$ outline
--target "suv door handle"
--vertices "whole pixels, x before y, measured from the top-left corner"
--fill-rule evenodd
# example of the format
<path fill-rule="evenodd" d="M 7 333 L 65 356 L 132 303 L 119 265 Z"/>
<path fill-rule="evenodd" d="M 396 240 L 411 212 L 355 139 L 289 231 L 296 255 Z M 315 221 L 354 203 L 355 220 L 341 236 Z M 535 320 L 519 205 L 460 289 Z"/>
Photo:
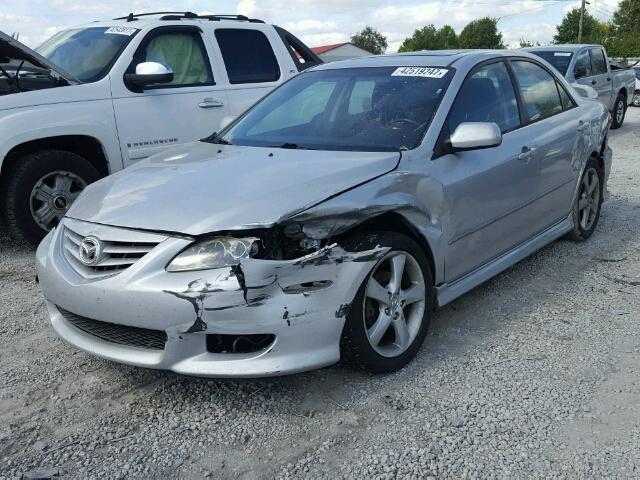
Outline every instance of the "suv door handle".
<path fill-rule="evenodd" d="M 205 98 L 205 99 L 197 105 L 201 108 L 211 108 L 220 107 L 224 106 L 224 104 L 221 100 L 217 99 L 209 98 Z"/>

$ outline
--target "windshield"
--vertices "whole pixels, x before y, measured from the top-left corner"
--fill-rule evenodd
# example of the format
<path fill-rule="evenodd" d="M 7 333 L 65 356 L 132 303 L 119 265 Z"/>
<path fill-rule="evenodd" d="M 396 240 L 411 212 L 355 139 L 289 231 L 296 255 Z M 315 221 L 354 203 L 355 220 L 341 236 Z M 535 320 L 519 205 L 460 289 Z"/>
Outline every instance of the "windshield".
<path fill-rule="evenodd" d="M 62 31 L 56 34 L 36 49 L 38 53 L 68 72 L 82 82 L 90 82 L 97 81 L 105 75 L 120 53 L 138 31 L 137 29 L 129 27 L 91 27 L 93 28 L 74 29 Z"/>
<path fill-rule="evenodd" d="M 303 73 L 284 84 L 256 105 L 237 122 L 228 127 L 216 140 L 235 145 L 358 151 L 395 151 L 415 148 L 419 144 L 431 121 L 453 73 L 452 69 L 427 67 L 378 67 L 325 70 Z"/>
<path fill-rule="evenodd" d="M 564 76 L 566 75 L 569 64 L 571 60 L 573 54 L 571 52 L 555 51 L 532 51 L 530 52 L 540 57 L 549 63 L 553 66 Z"/>

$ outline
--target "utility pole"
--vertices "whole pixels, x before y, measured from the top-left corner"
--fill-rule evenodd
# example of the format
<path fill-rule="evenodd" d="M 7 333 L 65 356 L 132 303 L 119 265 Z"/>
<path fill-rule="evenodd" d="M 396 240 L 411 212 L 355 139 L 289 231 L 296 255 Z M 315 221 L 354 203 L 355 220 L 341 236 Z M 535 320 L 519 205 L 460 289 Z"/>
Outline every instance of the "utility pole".
<path fill-rule="evenodd" d="M 583 26 L 585 10 L 586 6 L 586 0 L 582 0 L 581 3 L 581 7 L 579 23 L 578 42 L 578 44 L 582 43 Z"/>

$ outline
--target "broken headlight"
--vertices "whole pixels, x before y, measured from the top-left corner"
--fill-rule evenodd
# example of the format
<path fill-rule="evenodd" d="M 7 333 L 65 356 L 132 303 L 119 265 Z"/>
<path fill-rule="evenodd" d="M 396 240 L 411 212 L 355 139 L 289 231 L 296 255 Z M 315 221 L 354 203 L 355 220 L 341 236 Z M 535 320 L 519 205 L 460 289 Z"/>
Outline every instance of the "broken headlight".
<path fill-rule="evenodd" d="M 190 271 L 219 268 L 231 266 L 239 264 L 241 260 L 254 256 L 259 251 L 259 239 L 252 237 L 243 238 L 227 237 L 216 237 L 216 238 L 200 241 L 188 247 L 179 254 L 167 265 L 166 270 L 170 272 Z"/>

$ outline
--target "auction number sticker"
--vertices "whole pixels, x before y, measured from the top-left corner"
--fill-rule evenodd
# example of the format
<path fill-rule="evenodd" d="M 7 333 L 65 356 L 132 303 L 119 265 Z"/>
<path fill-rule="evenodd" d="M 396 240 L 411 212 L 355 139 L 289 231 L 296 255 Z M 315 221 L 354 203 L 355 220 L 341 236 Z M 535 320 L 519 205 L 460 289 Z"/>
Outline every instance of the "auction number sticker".
<path fill-rule="evenodd" d="M 117 34 L 121 35 L 130 36 L 136 32 L 137 30 L 136 28 L 128 27 L 111 27 L 105 31 L 105 34 Z"/>
<path fill-rule="evenodd" d="M 436 78 L 440 78 L 444 77 L 448 73 L 448 69 L 429 67 L 398 67 L 390 76 L 410 76 L 415 77 Z"/>
<path fill-rule="evenodd" d="M 554 52 L 554 56 L 566 57 L 571 56 L 571 53 L 569 52 Z"/>

